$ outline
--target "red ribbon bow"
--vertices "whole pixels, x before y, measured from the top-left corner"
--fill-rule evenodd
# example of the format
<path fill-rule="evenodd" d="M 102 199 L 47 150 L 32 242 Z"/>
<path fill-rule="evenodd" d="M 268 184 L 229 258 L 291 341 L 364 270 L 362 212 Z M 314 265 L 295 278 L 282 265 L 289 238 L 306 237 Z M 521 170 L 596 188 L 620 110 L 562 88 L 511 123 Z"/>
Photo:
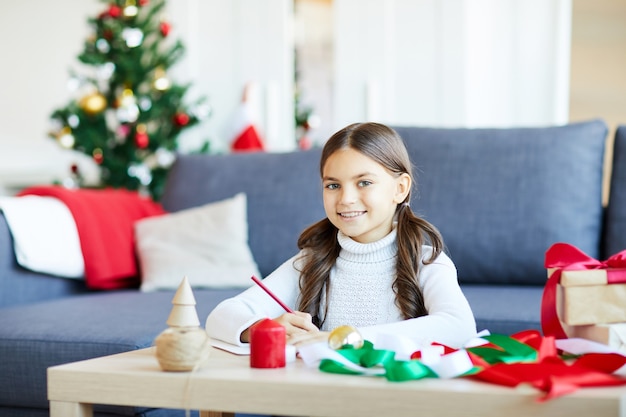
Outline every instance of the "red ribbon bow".
<path fill-rule="evenodd" d="M 545 257 L 545 268 L 557 268 L 550 276 L 545 286 L 542 298 L 541 315 L 541 322 L 544 335 L 553 336 L 557 339 L 563 339 L 567 338 L 559 320 L 556 308 L 556 299 L 557 287 L 563 270 L 584 270 L 607 269 L 607 280 L 609 284 L 620 283 L 626 283 L 626 250 L 620 252 L 603 261 L 596 260 L 572 245 L 565 243 L 556 243 L 547 250 Z"/>

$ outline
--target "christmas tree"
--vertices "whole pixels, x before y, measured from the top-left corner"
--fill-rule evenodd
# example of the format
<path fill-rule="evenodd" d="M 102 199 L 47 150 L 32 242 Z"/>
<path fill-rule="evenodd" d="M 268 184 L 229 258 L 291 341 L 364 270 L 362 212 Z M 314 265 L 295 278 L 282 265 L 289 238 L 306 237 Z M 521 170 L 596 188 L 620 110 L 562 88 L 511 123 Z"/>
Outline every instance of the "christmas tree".
<path fill-rule="evenodd" d="M 168 78 L 167 70 L 182 57 L 185 49 L 180 41 L 170 41 L 171 24 L 164 18 L 165 0 L 103 0 L 105 10 L 94 18 L 88 19 L 94 33 L 85 42 L 84 49 L 77 59 L 93 71 L 90 76 L 72 74 L 72 81 L 78 85 L 76 96 L 64 107 L 53 112 L 52 119 L 55 124 L 51 135 L 61 146 L 90 155 L 99 166 L 101 186 L 146 191 L 157 201 L 161 196 L 167 172 L 174 159 L 179 146 L 178 139 L 180 133 L 209 116 L 210 109 L 203 97 L 188 105 L 183 100 L 190 85 L 177 85 Z M 209 149 L 206 141 L 197 152 L 205 152 Z"/>

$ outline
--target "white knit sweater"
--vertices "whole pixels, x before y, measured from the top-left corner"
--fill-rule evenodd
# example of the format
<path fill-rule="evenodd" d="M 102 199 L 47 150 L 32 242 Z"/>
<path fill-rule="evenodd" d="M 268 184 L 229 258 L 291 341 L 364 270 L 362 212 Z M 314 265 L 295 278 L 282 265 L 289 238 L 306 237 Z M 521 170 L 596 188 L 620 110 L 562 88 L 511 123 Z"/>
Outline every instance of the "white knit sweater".
<path fill-rule="evenodd" d="M 340 325 L 349 324 L 357 327 L 366 339 L 375 341 L 378 334 L 398 334 L 408 337 L 418 344 L 427 344 L 434 341 L 458 348 L 476 334 L 475 323 L 471 309 L 458 284 L 456 270 L 452 262 L 445 254 L 441 254 L 434 263 L 422 266 L 419 281 L 429 315 L 404 321 L 395 303 L 395 295 L 392 289 L 397 255 L 396 232 L 395 228 L 390 234 L 378 241 L 365 244 L 359 243 L 339 232 L 337 237 L 342 250 L 330 275 L 330 293 L 328 301 L 328 313 L 322 330 L 331 330 Z M 211 337 L 233 344 L 240 344 L 240 334 L 250 325 L 263 318 L 279 316 L 285 312 L 279 305 L 257 286 L 253 286 L 235 297 L 221 302 L 210 314 L 206 322 L 206 329 Z M 287 261 L 266 278 L 264 282 L 276 295 L 292 308 L 296 309 L 299 293 L 299 274 L 293 264 L 299 259 L 297 255 Z M 423 246 L 422 259 L 428 259 L 432 250 L 431 246 Z"/>

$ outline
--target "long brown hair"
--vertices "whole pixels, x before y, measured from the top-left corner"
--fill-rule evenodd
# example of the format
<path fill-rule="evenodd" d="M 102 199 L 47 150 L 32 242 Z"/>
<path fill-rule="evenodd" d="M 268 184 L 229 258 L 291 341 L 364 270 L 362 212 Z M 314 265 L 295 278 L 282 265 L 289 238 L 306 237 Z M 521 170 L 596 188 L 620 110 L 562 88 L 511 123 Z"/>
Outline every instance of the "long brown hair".
<path fill-rule="evenodd" d="M 397 273 L 393 285 L 393 289 L 396 295 L 396 304 L 405 319 L 423 316 L 428 314 L 418 282 L 422 253 L 422 245 L 428 243 L 434 248 L 430 256 L 424 263 L 432 263 L 443 250 L 443 239 L 435 226 L 414 214 L 409 205 L 411 194 L 410 190 L 405 200 L 397 206 L 397 236 L 398 254 L 396 268 Z M 337 239 L 338 229 L 326 218 L 304 229 L 298 240 L 298 247 L 303 250 L 303 256 L 299 260 L 301 266 L 300 275 L 300 298 L 298 310 L 310 313 L 316 325 L 321 326 L 326 318 L 328 306 L 325 302 L 325 312 L 320 312 L 323 300 L 328 300 L 330 272 L 340 252 L 340 246 Z M 411 162 L 402 138 L 393 129 L 378 123 L 355 123 L 344 128 L 333 135 L 324 146 L 320 161 L 320 176 L 323 176 L 323 169 L 328 158 L 337 150 L 351 148 L 379 163 L 394 175 L 408 174 L 413 179 Z"/>

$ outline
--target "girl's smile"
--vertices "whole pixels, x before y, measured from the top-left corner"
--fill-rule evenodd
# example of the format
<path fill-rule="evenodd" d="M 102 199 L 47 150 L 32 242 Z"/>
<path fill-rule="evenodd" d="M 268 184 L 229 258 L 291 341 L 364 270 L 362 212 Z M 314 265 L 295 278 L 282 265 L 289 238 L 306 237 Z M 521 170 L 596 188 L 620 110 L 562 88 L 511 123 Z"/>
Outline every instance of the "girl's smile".
<path fill-rule="evenodd" d="M 411 179 L 407 174 L 396 175 L 390 172 L 377 162 L 354 149 L 348 148 L 336 151 L 327 160 L 323 170 L 323 197 L 326 214 L 331 223 L 346 235 L 361 243 L 369 243 L 380 239 L 388 234 L 392 229 L 392 225 L 397 205 L 405 199 L 410 189 Z"/>

